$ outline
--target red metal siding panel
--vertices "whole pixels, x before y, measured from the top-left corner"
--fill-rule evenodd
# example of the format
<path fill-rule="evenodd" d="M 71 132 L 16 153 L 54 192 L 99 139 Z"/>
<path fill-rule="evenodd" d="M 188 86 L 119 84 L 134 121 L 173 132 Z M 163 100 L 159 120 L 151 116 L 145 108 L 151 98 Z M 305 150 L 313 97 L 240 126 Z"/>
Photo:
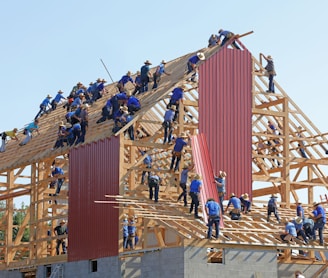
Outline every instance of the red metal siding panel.
<path fill-rule="evenodd" d="M 192 137 L 192 143 L 193 159 L 195 166 L 196 172 L 202 176 L 202 180 L 203 184 L 200 196 L 202 208 L 202 211 L 205 211 L 205 206 L 207 199 L 212 198 L 219 203 L 217 189 L 216 185 L 214 181 L 213 170 L 205 136 L 204 134 L 200 134 Z M 224 228 L 223 222 L 223 218 L 221 214 L 220 228 Z M 207 214 L 203 214 L 205 218 Z"/>
<path fill-rule="evenodd" d="M 204 62 L 199 69 L 199 132 L 204 134 L 206 138 L 213 167 L 215 174 L 220 170 L 227 171 L 227 191 L 228 195 L 233 192 L 239 195 L 247 192 L 251 195 L 252 189 L 251 156 L 251 141 L 252 125 L 251 121 L 252 111 L 252 61 L 250 52 L 246 49 L 241 50 L 231 49 L 225 46 Z"/>
<path fill-rule="evenodd" d="M 91 259 L 110 256 L 118 256 L 118 251 L 119 211 L 110 204 L 97 204 L 93 202 L 96 200 L 105 200 L 104 194 L 119 195 L 119 138 L 113 137 L 109 139 L 102 140 L 70 150 L 70 162 L 69 215 L 68 219 L 69 227 L 69 233 L 68 237 L 69 243 L 68 261 L 75 261 Z"/>

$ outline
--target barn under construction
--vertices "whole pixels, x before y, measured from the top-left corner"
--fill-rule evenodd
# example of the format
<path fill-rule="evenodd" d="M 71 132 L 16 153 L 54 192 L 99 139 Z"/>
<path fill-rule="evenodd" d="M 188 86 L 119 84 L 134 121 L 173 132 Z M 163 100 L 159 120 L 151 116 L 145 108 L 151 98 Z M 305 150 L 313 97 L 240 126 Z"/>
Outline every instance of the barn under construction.
<path fill-rule="evenodd" d="M 302 203 L 307 213 L 313 210 L 312 204 L 320 198 L 322 207 L 328 208 L 326 197 L 316 195 L 317 188 L 326 191 L 328 184 L 327 134 L 320 131 L 293 101 L 275 79 L 275 93 L 268 92 L 268 81 L 261 56 L 257 60 L 242 42 L 242 35 L 236 35 L 223 46 L 202 49 L 167 62 L 166 70 L 172 74 L 163 77 L 158 88 L 138 95 L 142 107 L 129 123 L 113 134 L 113 120 L 97 124 L 102 108 L 109 97 L 117 93 L 117 83 L 106 86 L 102 97 L 89 108 L 89 123 L 85 143 L 76 146 L 53 149 L 59 123 L 65 120 L 65 109 L 57 109 L 40 118 L 40 135 L 35 135 L 27 145 L 20 147 L 14 139 L 8 142 L 6 151 L 1 153 L 0 170 L 1 175 L 0 270 L 0 277 L 231 277 L 293 277 L 295 270 L 301 270 L 306 277 L 328 277 L 328 233 L 324 230 L 325 244 L 320 245 L 318 240 L 306 244 L 300 239 L 293 245 L 282 242 L 279 235 L 285 226 L 272 219 L 267 223 L 267 201 L 271 194 L 277 194 L 280 217 L 296 218 L 296 201 L 306 195 L 307 202 Z M 213 173 L 226 172 L 227 192 L 225 204 L 231 192 L 238 196 L 247 192 L 252 200 L 252 210 L 237 220 L 231 220 L 227 212 L 222 216 L 219 240 L 206 239 L 207 228 L 204 204 L 208 198 L 218 199 Z M 183 149 L 179 171 L 170 171 L 173 144 L 163 144 L 163 118 L 173 89 L 183 85 L 187 86 L 173 132 L 175 138 L 184 132 L 190 135 L 191 144 Z M 182 168 L 185 163 L 195 164 L 193 172 L 202 175 L 203 189 L 200 194 L 202 219 L 195 219 L 183 202 L 176 202 L 181 190 L 179 183 Z M 126 216 L 135 218 L 136 232 L 139 240 L 134 249 L 123 249 L 123 221 Z M 158 203 L 149 200 L 148 183 L 140 183 L 143 171 L 158 174 L 161 178 Z M 191 74 L 186 74 L 186 65 L 189 58 L 201 50 L 207 58 L 198 65 L 198 80 L 190 80 Z M 65 181 L 59 194 L 54 194 L 56 189 L 50 186 L 53 161 L 63 169 Z M 27 197 L 31 203 L 23 210 L 24 218 L 18 225 L 14 220 L 19 209 L 14 206 L 15 198 Z M 57 237 L 52 231 L 64 219 L 67 223 L 69 234 Z M 56 255 L 57 238 L 65 238 L 68 253 Z M 147 154 L 153 158 L 152 167 L 147 169 L 143 162 Z M 135 138 L 131 140 L 126 132 L 133 125 Z M 268 120 L 278 128 L 275 133 L 268 127 Z M 265 149 L 258 150 L 260 142 L 265 142 Z M 127 83 L 127 92 L 135 88 Z M 23 138 L 22 129 L 18 137 Z"/>

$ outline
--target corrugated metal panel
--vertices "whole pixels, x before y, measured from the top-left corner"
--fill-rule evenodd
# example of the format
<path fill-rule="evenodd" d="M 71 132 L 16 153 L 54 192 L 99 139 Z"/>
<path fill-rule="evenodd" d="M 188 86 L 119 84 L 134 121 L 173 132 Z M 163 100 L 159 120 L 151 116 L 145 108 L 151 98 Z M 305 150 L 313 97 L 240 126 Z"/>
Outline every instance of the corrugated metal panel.
<path fill-rule="evenodd" d="M 213 167 L 215 174 L 220 170 L 227 171 L 227 194 L 233 192 L 239 196 L 247 191 L 250 195 L 252 190 L 251 155 L 251 140 L 252 124 L 251 120 L 252 112 L 252 63 L 251 54 L 246 48 L 239 50 L 223 47 L 200 66 L 199 71 L 200 78 L 199 83 L 199 132 L 204 134 L 206 138 Z"/>
<path fill-rule="evenodd" d="M 201 200 L 202 210 L 205 211 L 205 205 L 208 198 L 212 198 L 219 203 L 217 189 L 216 185 L 214 181 L 213 170 L 205 136 L 204 134 L 199 134 L 192 137 L 192 143 L 193 159 L 195 166 L 196 172 L 202 176 L 202 180 L 203 184 L 200 196 Z M 224 227 L 222 215 L 221 216 L 220 227 L 222 228 Z M 206 217 L 206 214 L 203 215 Z"/>
<path fill-rule="evenodd" d="M 111 137 L 111 138 L 84 145 L 78 148 L 72 149 L 70 153 L 70 161 L 69 216 L 68 220 L 69 226 L 69 244 L 68 261 L 77 261 L 118 255 L 119 210 L 114 208 L 112 204 L 97 204 L 93 202 L 96 200 L 105 200 L 104 194 L 116 195 L 119 194 L 119 138 Z"/>

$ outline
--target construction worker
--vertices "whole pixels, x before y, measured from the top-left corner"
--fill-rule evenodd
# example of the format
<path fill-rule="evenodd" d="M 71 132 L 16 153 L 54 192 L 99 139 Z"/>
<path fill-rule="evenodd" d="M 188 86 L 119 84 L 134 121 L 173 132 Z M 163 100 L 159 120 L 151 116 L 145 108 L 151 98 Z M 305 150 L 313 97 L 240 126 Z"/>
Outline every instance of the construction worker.
<path fill-rule="evenodd" d="M 213 198 L 209 198 L 206 203 L 205 205 L 206 211 L 208 218 L 208 227 L 207 238 L 210 239 L 211 239 L 212 235 L 212 227 L 214 223 L 216 231 L 215 235 L 215 238 L 218 239 L 219 237 L 219 232 L 220 214 L 220 210 L 221 210 L 220 206 Z"/>
<path fill-rule="evenodd" d="M 267 222 L 269 222 L 270 217 L 271 213 L 274 213 L 275 216 L 278 221 L 278 223 L 280 223 L 280 219 L 278 211 L 277 197 L 276 194 L 272 194 L 270 200 L 268 201 L 267 214 Z"/>
<path fill-rule="evenodd" d="M 66 222 L 65 220 L 62 220 L 59 225 L 54 228 L 54 233 L 56 236 L 60 236 L 66 234 L 68 234 L 67 227 L 65 226 Z M 62 245 L 62 250 L 63 254 L 66 254 L 67 250 L 66 247 L 66 243 L 65 238 L 58 238 L 56 242 L 57 242 L 56 247 L 56 254 L 58 255 L 60 254 L 59 249 L 60 249 L 60 245 Z"/>
<path fill-rule="evenodd" d="M 5 148 L 7 136 L 8 136 L 13 140 L 19 141 L 18 140 L 17 134 L 18 130 L 17 128 L 12 129 L 14 130 L 2 132 L 0 135 L 2 140 L 2 144 L 0 150 L 0 152 L 5 152 Z"/>

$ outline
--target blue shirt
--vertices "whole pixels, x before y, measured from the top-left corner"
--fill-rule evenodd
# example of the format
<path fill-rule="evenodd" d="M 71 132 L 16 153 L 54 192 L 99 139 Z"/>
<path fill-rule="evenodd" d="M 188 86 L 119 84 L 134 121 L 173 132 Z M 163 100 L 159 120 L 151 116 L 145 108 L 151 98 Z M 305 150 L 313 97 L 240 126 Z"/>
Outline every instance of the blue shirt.
<path fill-rule="evenodd" d="M 288 222 L 285 227 L 285 229 L 286 233 L 287 233 L 295 237 L 297 236 L 297 234 L 296 229 L 294 224 L 290 222 Z"/>
<path fill-rule="evenodd" d="M 166 111 L 164 117 L 164 121 L 171 121 L 169 122 L 173 121 L 174 115 L 175 115 L 175 111 L 172 110 L 170 109 Z"/>
<path fill-rule="evenodd" d="M 131 221 L 128 226 L 128 233 L 131 234 L 135 234 L 136 230 L 136 227 L 131 225 L 135 225 L 135 222 L 133 221 Z"/>
<path fill-rule="evenodd" d="M 326 223 L 326 217 L 325 210 L 322 206 L 318 205 L 315 209 L 316 213 L 316 217 L 317 216 L 321 214 L 322 216 L 323 223 Z"/>
<path fill-rule="evenodd" d="M 186 184 L 188 179 L 188 174 L 189 170 L 190 169 L 186 168 L 182 170 L 181 174 L 180 183 Z"/>
<path fill-rule="evenodd" d="M 141 77 L 145 77 L 148 76 L 148 73 L 150 69 L 150 66 L 148 65 L 143 65 L 141 68 L 140 73 L 141 71 Z"/>
<path fill-rule="evenodd" d="M 132 83 L 133 83 L 133 79 L 129 76 L 127 75 L 126 75 L 122 76 L 122 77 L 119 81 L 118 83 L 122 83 L 124 85 L 130 81 Z"/>
<path fill-rule="evenodd" d="M 55 168 L 52 172 L 52 176 L 54 176 L 58 174 L 59 175 L 64 175 L 64 173 L 63 169 L 59 167 L 55 167 Z"/>
<path fill-rule="evenodd" d="M 209 42 L 209 46 L 213 46 L 217 45 L 217 43 L 219 40 L 219 36 L 214 34 L 212 35 L 211 35 L 208 42 Z"/>
<path fill-rule="evenodd" d="M 97 85 L 97 89 L 98 91 L 102 91 L 104 88 L 104 83 L 102 82 L 96 83 Z"/>
<path fill-rule="evenodd" d="M 127 100 L 128 98 L 125 92 L 120 92 L 122 93 L 118 93 L 114 96 L 116 96 L 118 100 Z"/>
<path fill-rule="evenodd" d="M 184 146 L 187 145 L 187 142 L 182 139 L 184 138 L 178 137 L 176 140 L 173 150 L 176 152 L 181 152 Z"/>
<path fill-rule="evenodd" d="M 150 166 L 151 166 L 152 160 L 151 156 L 149 155 L 148 155 L 144 158 L 143 162 L 145 165 Z M 141 155 L 143 155 L 146 153 L 144 151 L 140 151 Z"/>
<path fill-rule="evenodd" d="M 175 88 L 172 92 L 171 98 L 171 102 L 176 102 L 181 99 L 183 99 L 184 94 L 183 90 L 179 87 Z"/>
<path fill-rule="evenodd" d="M 65 99 L 65 97 L 62 97 L 64 96 L 60 93 L 59 93 L 55 96 L 54 101 L 54 102 L 59 103 L 61 99 Z"/>
<path fill-rule="evenodd" d="M 82 105 L 82 101 L 80 97 L 76 97 L 78 98 L 75 98 L 71 105 L 72 106 L 81 106 Z"/>
<path fill-rule="evenodd" d="M 50 103 L 50 98 L 45 98 L 40 105 L 43 106 L 48 106 Z"/>
<path fill-rule="evenodd" d="M 141 76 L 139 75 L 135 77 L 135 84 L 140 85 L 141 85 Z"/>
<path fill-rule="evenodd" d="M 224 179 L 221 177 L 216 177 L 215 180 L 220 183 L 222 184 L 222 186 L 218 186 L 217 184 L 217 191 L 220 193 L 224 193 L 226 192 L 225 185 L 225 179 Z"/>
<path fill-rule="evenodd" d="M 199 57 L 196 55 L 192 56 L 188 61 L 189 63 L 194 64 L 195 64 L 200 61 Z"/>
<path fill-rule="evenodd" d="M 232 32 L 226 30 L 219 33 L 219 40 L 223 35 L 225 37 L 230 33 Z"/>
<path fill-rule="evenodd" d="M 235 209 L 241 209 L 241 202 L 239 198 L 235 197 L 231 197 L 228 203 L 227 207 L 231 206 L 229 205 L 232 204 Z"/>
<path fill-rule="evenodd" d="M 200 191 L 200 188 L 202 184 L 203 183 L 199 180 L 192 180 L 191 184 L 190 185 L 190 192 L 197 193 L 201 192 Z"/>
<path fill-rule="evenodd" d="M 156 72 L 157 74 L 162 75 L 165 71 L 165 65 L 162 63 L 161 63 L 156 70 Z"/>
<path fill-rule="evenodd" d="M 297 214 L 297 216 L 301 217 L 303 220 L 304 216 L 304 210 L 301 205 L 298 205 L 296 210 Z"/>
<path fill-rule="evenodd" d="M 133 97 L 135 96 L 130 96 L 127 102 L 127 106 L 133 105 L 139 108 L 141 107 L 140 103 L 138 99 L 139 98 Z"/>
<path fill-rule="evenodd" d="M 213 201 L 210 201 L 205 204 L 206 209 L 207 207 L 208 209 L 209 215 L 211 216 L 215 216 L 215 215 L 219 216 L 220 208 L 219 204 L 217 202 Z"/>
<path fill-rule="evenodd" d="M 31 123 L 24 128 L 30 132 L 32 132 L 34 130 L 39 128 L 38 125 L 37 125 L 33 122 Z"/>
<path fill-rule="evenodd" d="M 112 107 L 112 103 L 110 98 L 109 101 L 108 99 L 105 105 L 106 107 L 111 108 Z"/>
<path fill-rule="evenodd" d="M 128 221 L 127 220 L 123 220 L 123 237 L 128 237 L 129 234 L 128 229 Z"/>
<path fill-rule="evenodd" d="M 81 126 L 80 123 L 75 123 L 72 128 L 74 130 L 81 130 Z"/>

